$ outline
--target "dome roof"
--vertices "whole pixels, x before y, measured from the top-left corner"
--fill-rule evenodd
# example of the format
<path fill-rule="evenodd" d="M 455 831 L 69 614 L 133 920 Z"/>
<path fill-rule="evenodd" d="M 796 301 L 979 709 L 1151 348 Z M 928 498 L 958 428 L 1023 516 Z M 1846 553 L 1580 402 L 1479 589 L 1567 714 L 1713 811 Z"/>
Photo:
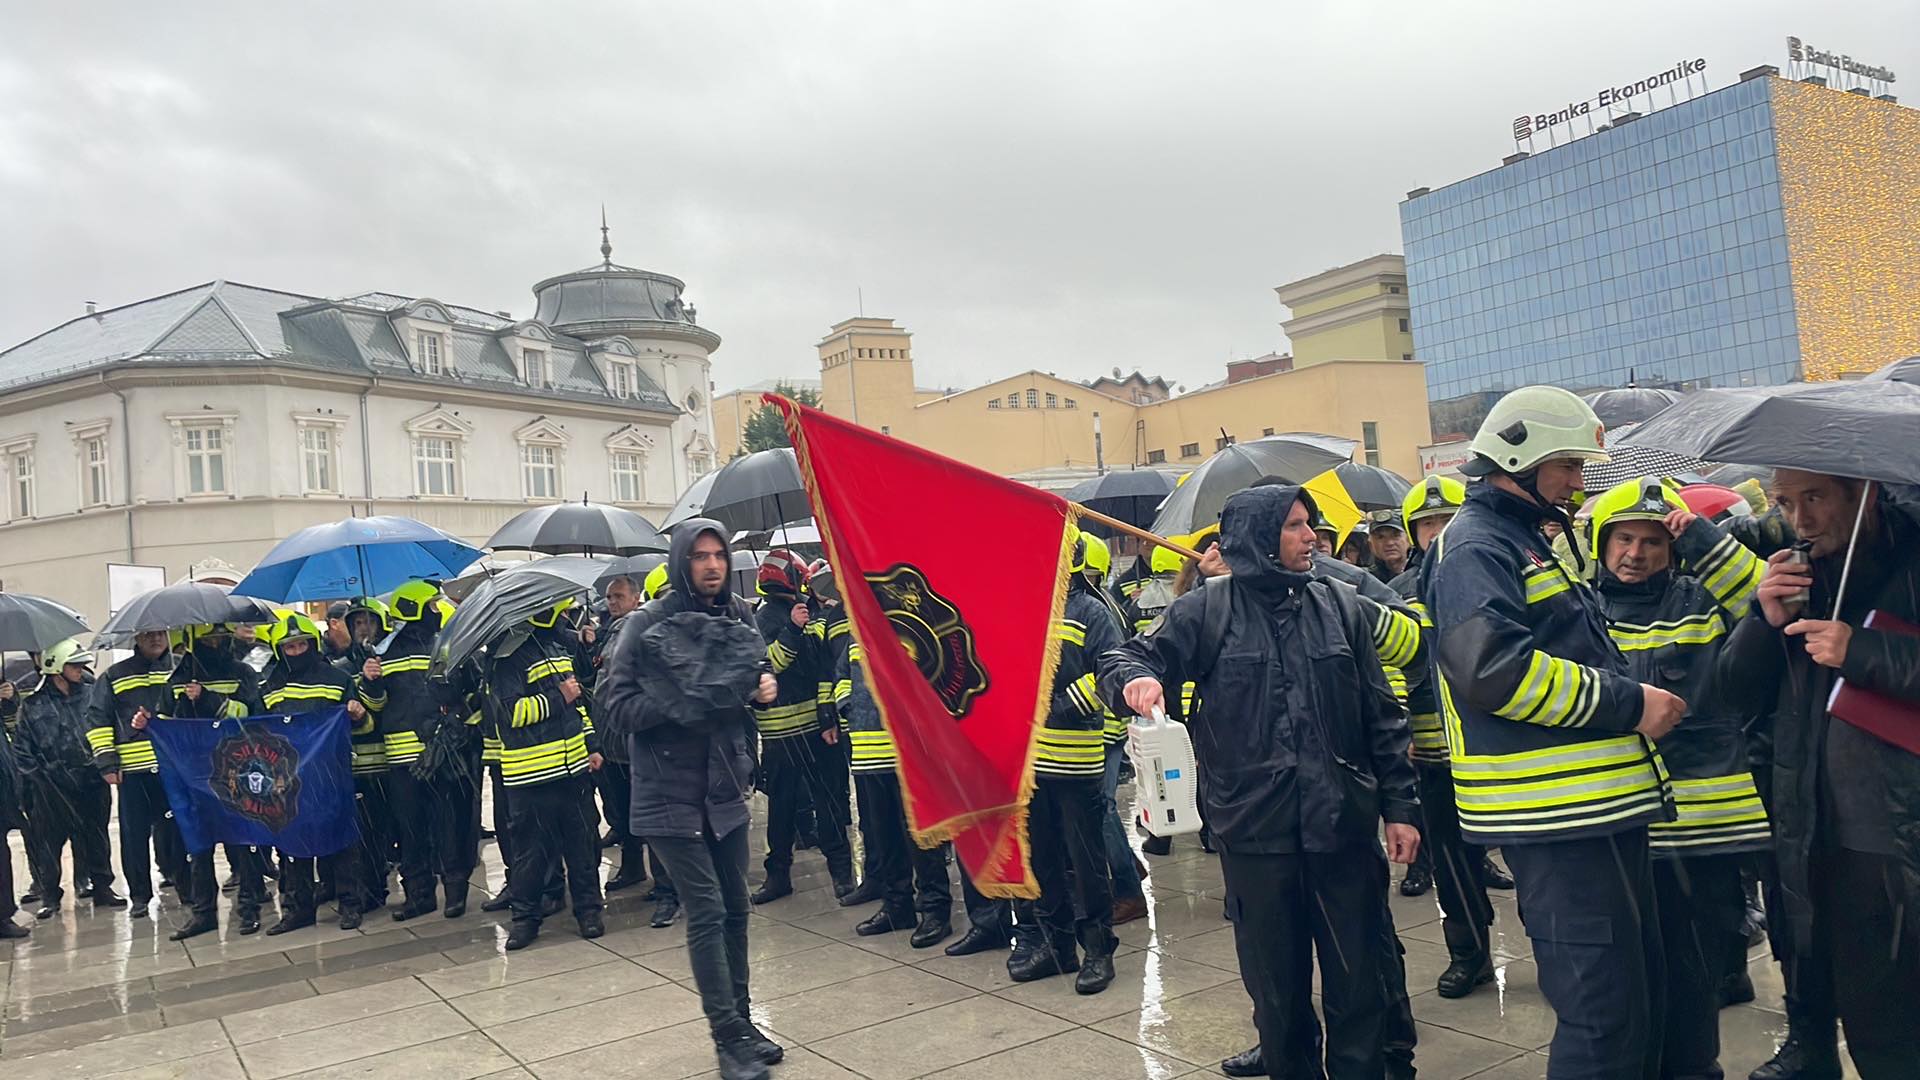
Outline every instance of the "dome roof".
<path fill-rule="evenodd" d="M 612 263 L 611 246 L 604 223 L 601 264 L 541 281 L 533 287 L 537 303 L 535 318 L 564 334 L 589 340 L 616 334 L 677 337 L 703 345 L 710 351 L 719 346 L 719 336 L 695 324 L 696 309 L 682 298 L 685 282 L 667 275 Z"/>

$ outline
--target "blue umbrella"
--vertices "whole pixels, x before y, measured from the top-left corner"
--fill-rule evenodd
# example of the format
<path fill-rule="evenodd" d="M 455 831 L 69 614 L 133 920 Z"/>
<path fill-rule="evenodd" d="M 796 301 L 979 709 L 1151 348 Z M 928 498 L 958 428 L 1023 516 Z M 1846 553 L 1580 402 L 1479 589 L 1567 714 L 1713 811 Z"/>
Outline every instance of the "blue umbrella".
<path fill-rule="evenodd" d="M 444 579 L 454 577 L 484 554 L 480 549 L 444 531 L 406 517 L 376 516 L 348 519 L 301 530 L 277 544 L 232 591 L 239 594 L 282 603 L 383 594 L 412 579 Z"/>

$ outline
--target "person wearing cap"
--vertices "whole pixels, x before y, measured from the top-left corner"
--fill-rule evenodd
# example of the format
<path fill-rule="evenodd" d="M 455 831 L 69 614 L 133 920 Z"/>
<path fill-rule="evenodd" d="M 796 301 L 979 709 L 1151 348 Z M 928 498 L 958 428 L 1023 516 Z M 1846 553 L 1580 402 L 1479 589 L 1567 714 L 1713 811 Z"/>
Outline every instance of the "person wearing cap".
<path fill-rule="evenodd" d="M 1372 562 L 1368 568 L 1375 578 L 1384 584 L 1390 583 L 1408 568 L 1412 556 L 1401 512 L 1395 509 L 1379 509 L 1369 512 L 1367 539 Z"/>
<path fill-rule="evenodd" d="M 806 632 L 813 613 L 805 597 L 806 565 L 788 549 L 773 549 L 763 559 L 756 582 L 763 602 L 754 616 L 781 692 L 774 702 L 755 706 L 768 807 L 765 879 L 752 898 L 757 906 L 792 894 L 791 868 L 802 792 L 809 792 L 818 815 L 819 847 L 827 862 L 837 900 L 855 889 L 851 850 L 847 835 L 849 820 L 844 751 L 837 746 L 837 729 L 822 731 L 819 719 L 819 670 L 824 658 L 823 640 Z"/>
<path fill-rule="evenodd" d="M 349 623 L 353 603 L 343 600 L 336 600 L 329 604 L 326 613 L 324 630 L 321 640 L 322 657 L 329 663 L 336 663 L 343 659 L 355 641 Z"/>
<path fill-rule="evenodd" d="M 114 893 L 108 834 L 111 795 L 93 763 L 88 741 L 88 698 L 94 692 L 93 656 L 76 637 L 56 644 L 40 656 L 41 688 L 23 700 L 13 734 L 16 765 L 31 794 L 31 814 L 40 818 L 37 851 L 28 852 L 42 903 L 35 917 L 47 920 L 59 911 L 65 894 L 62 885 L 62 850 L 71 845 L 77 897 L 91 899 L 96 908 L 125 907 L 128 901 Z"/>
<path fill-rule="evenodd" d="M 1373 560 L 1369 537 L 1370 523 L 1363 519 L 1354 526 L 1345 542 L 1338 550 L 1337 557 L 1351 565 L 1365 569 L 1371 568 Z"/>
<path fill-rule="evenodd" d="M 1731 954 L 1744 958 L 1742 860 L 1771 846 L 1767 816 L 1748 764 L 1742 714 L 1728 706 L 1715 681 L 1714 666 L 1732 628 L 1748 613 L 1761 573 L 1760 559 L 1717 526 L 1695 514 L 1658 477 L 1626 480 L 1590 502 L 1590 556 L 1598 565 L 1596 588 L 1613 639 L 1627 658 L 1632 675 L 1680 695 L 1688 702 L 1689 716 L 1658 745 L 1673 782 L 1677 818 L 1650 824 L 1650 843 L 1667 973 L 1663 1073 L 1676 1076 L 1707 1076 L 1718 1072 L 1720 984 Z"/>
<path fill-rule="evenodd" d="M 173 817 L 159 774 L 157 758 L 146 727 L 149 719 L 169 712 L 173 696 L 168 681 L 174 664 L 167 630 L 147 630 L 135 634 L 133 653 L 109 667 L 95 685 L 90 704 L 90 725 L 87 735 L 95 766 L 107 784 L 118 789 L 119 848 L 121 871 L 127 883 L 133 920 L 147 918 L 154 893 L 152 858 L 157 855 L 162 879 L 172 882 L 182 904 L 188 903 L 190 878 L 184 841 Z"/>
<path fill-rule="evenodd" d="M 1435 631 L 1435 668 L 1446 715 L 1459 824 L 1468 842 L 1501 848 L 1517 882 L 1519 912 L 1532 944 L 1542 991 L 1557 1016 L 1548 1067 L 1550 1075 L 1613 1077 L 1654 1075 L 1660 1051 L 1665 977 L 1648 842 L 1648 825 L 1673 818 L 1672 792 L 1655 743 L 1681 722 L 1687 702 L 1656 685 L 1638 682 L 1607 631 L 1604 613 L 1579 571 L 1556 558 L 1541 525 L 1566 521 L 1566 507 L 1583 488 L 1582 465 L 1607 460 L 1602 425 L 1586 402 L 1561 387 L 1529 386 L 1500 398 L 1469 445 L 1473 456 L 1461 471 L 1481 478 L 1433 546 L 1424 597 Z"/>

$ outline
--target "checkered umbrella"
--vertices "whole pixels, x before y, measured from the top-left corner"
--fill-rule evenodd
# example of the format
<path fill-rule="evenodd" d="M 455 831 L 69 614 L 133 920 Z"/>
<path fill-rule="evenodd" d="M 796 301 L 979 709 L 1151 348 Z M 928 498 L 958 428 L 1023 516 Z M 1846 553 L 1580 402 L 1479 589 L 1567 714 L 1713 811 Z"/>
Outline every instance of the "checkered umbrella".
<path fill-rule="evenodd" d="M 1647 475 L 1667 477 L 1702 474 L 1714 466 L 1699 459 L 1644 445 L 1622 444 L 1621 440 L 1637 428 L 1639 424 L 1628 424 L 1606 431 L 1605 442 L 1612 459 L 1609 463 L 1588 463 L 1582 471 L 1586 490 L 1589 494 L 1598 494 L 1624 481 Z"/>

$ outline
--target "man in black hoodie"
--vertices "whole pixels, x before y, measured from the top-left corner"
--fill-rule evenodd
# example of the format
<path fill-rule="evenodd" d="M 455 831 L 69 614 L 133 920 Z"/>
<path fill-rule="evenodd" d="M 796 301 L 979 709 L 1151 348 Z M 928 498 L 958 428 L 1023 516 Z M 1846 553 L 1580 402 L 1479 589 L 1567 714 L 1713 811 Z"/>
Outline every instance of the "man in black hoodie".
<path fill-rule="evenodd" d="M 1371 623 L 1356 594 L 1342 585 L 1312 578 L 1312 500 L 1297 487 L 1261 485 L 1230 497 L 1222 519 L 1222 552 L 1232 571 L 1169 605 L 1160 625 L 1105 655 L 1098 680 L 1112 705 L 1144 716 L 1164 707 L 1166 688 L 1194 680 L 1207 707 L 1190 721 L 1207 822 L 1220 846 L 1243 981 L 1252 999 L 1265 1062 L 1282 1075 L 1322 1072 L 1301 1008 L 1311 991 L 1311 953 L 1320 953 L 1328 1075 L 1378 1078 L 1384 1074 L 1383 912 L 1379 899 L 1388 879 L 1376 832 L 1384 818 L 1391 861 L 1407 864 L 1418 847 L 1417 808 L 1406 721 L 1375 655 Z"/>
<path fill-rule="evenodd" d="M 670 590 L 626 618 L 596 690 L 610 737 L 628 737 L 632 774 L 631 832 L 652 844 L 674 882 L 686 914 L 689 960 L 715 1043 L 722 1080 L 763 1080 L 784 1052 L 749 1020 L 748 920 L 751 910 L 747 887 L 749 796 L 755 763 L 752 747 L 756 724 L 746 702 L 693 724 L 650 701 L 639 682 L 640 638 L 652 624 L 689 611 L 753 625 L 750 609 L 729 587 L 731 559 L 724 527 L 709 519 L 693 519 L 675 528 L 668 560 Z M 763 669 L 754 703 L 774 702 L 779 691 L 770 669 Z"/>

